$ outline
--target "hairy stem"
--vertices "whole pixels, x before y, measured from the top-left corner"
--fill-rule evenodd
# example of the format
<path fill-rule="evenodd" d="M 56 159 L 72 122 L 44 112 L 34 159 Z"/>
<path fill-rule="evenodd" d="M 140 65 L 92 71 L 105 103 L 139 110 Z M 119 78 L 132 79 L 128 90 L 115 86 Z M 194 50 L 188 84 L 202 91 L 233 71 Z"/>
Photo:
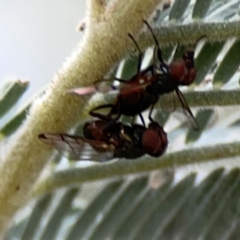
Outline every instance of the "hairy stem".
<path fill-rule="evenodd" d="M 147 18 L 154 10 L 160 0 L 147 1 L 137 0 L 125 2 L 125 8 L 116 9 L 116 12 L 105 21 L 93 24 L 87 30 L 85 38 L 81 41 L 74 52 L 55 77 L 50 88 L 44 96 L 35 101 L 27 119 L 20 130 L 12 137 L 10 146 L 0 166 L 0 174 L 1 178 L 0 185 L 0 228 L 2 232 L 17 210 L 27 202 L 29 198 L 29 193 L 33 184 L 37 179 L 52 153 L 52 148 L 47 147 L 40 143 L 37 137 L 39 133 L 51 131 L 52 132 L 66 132 L 71 127 L 77 123 L 83 107 L 85 103 L 83 99 L 76 99 L 65 94 L 66 90 L 78 86 L 90 85 L 93 81 L 102 78 L 113 65 L 126 55 L 130 44 L 127 34 L 130 32 L 136 34 L 142 25 L 142 18 Z M 129 16 L 135 21 L 128 21 Z"/>
<path fill-rule="evenodd" d="M 78 122 L 80 113 L 83 118 L 82 110 L 85 103 L 84 98 L 78 99 L 66 95 L 65 91 L 73 87 L 89 85 L 94 81 L 101 79 L 110 69 L 115 64 L 125 57 L 132 43 L 126 35 L 131 32 L 135 37 L 142 25 L 142 18 L 146 19 L 153 11 L 155 7 L 159 4 L 159 0 L 149 1 L 136 0 L 122 1 L 116 0 L 114 6 L 102 12 L 101 8 L 95 8 L 100 11 L 92 11 L 93 15 L 98 15 L 104 12 L 104 17 L 98 22 L 93 20 L 87 29 L 85 38 L 81 41 L 74 52 L 55 77 L 50 88 L 44 97 L 37 100 L 31 110 L 28 118 L 23 125 L 23 126 L 12 139 L 7 153 L 1 162 L 0 169 L 0 200 L 1 204 L 0 213 L 0 229 L 3 231 L 14 214 L 29 198 L 29 193 L 33 184 L 38 177 L 52 153 L 52 149 L 39 143 L 37 135 L 42 132 L 65 132 Z M 240 29 L 239 21 L 224 23 L 195 23 L 188 25 L 165 27 L 154 30 L 162 46 L 166 46 L 177 43 L 188 44 L 194 43 L 199 36 L 206 35 L 210 41 L 220 41 L 228 39 L 230 37 L 239 37 Z M 134 173 L 134 169 L 138 166 L 146 167 L 143 171 L 148 171 L 154 169 L 153 165 L 156 160 L 145 161 L 129 162 L 118 162 L 114 169 L 116 169 L 115 176 L 121 173 L 119 169 L 123 168 L 122 173 L 128 168 L 129 173 Z M 152 38 L 146 31 L 139 35 L 141 48 L 145 48 L 152 44 Z M 191 100 L 186 93 L 186 99 L 192 107 L 195 103 L 198 107 L 204 99 Z M 235 100 L 230 104 L 231 100 L 223 100 L 222 104 L 228 105 L 236 104 L 237 95 Z M 208 160 L 213 158 L 207 155 L 204 156 L 199 154 L 199 159 Z M 220 105 L 219 102 L 223 99 L 222 95 L 215 100 L 215 105 Z M 98 171 L 105 167 L 110 165 L 97 166 Z M 218 149 L 218 156 L 224 157 L 220 149 Z M 112 170 L 103 178 L 112 176 Z M 88 175 L 93 174 L 94 170 L 89 170 Z M 168 162 L 170 154 L 165 156 Z M 209 102 L 214 101 L 209 97 Z M 162 160 L 158 162 L 164 165 Z M 206 100 L 205 106 L 209 105 Z M 93 175 L 91 180 L 96 179 Z M 208 95 L 213 93 L 202 93 Z M 126 164 L 137 164 L 135 165 L 127 165 Z"/>
<path fill-rule="evenodd" d="M 105 0 L 90 0 L 88 1 L 89 7 L 89 18 L 92 20 L 99 20 L 97 21 L 102 20 L 99 18 L 103 17 L 104 11 L 105 13 L 106 5 L 107 5 Z"/>
<path fill-rule="evenodd" d="M 166 47 L 170 45 L 175 45 L 180 43 L 184 45 L 194 44 L 198 38 L 202 36 L 206 36 L 207 41 L 211 42 L 220 41 L 224 41 L 228 39 L 233 37 L 240 38 L 240 21 L 222 22 L 215 22 L 210 23 L 202 22 L 196 22 L 184 25 L 173 25 L 161 26 L 157 28 L 152 28 L 159 42 L 162 47 Z M 150 45 L 153 45 L 153 41 L 152 37 L 149 33 L 149 31 L 143 31 L 139 36 L 139 40 L 138 42 L 142 50 Z"/>
<path fill-rule="evenodd" d="M 162 158 L 156 159 L 149 157 L 135 161 L 130 161 L 124 160 L 116 162 L 106 164 L 102 165 L 97 165 L 80 169 L 78 168 L 60 171 L 53 174 L 47 178 L 41 180 L 34 188 L 32 194 L 35 197 L 47 192 L 54 190 L 58 188 L 75 184 L 114 177 L 146 172 L 154 170 L 162 169 L 168 167 L 176 167 L 183 166 L 187 164 L 204 162 L 209 161 L 216 159 L 222 159 L 230 157 L 234 157 L 240 155 L 240 142 L 234 143 L 221 144 L 214 146 L 197 148 L 180 151 L 164 155 Z"/>
<path fill-rule="evenodd" d="M 240 90 L 218 90 L 214 91 L 209 91 L 205 92 L 201 91 L 194 91 L 184 92 L 184 96 L 189 106 L 191 107 L 212 108 L 216 106 L 229 106 L 240 105 Z M 170 94 L 166 94 L 160 97 L 160 99 L 155 106 L 155 108 L 161 108 L 163 111 L 166 110 L 172 109 L 174 102 L 174 107 L 181 108 L 181 104 L 176 95 L 171 93 Z M 99 105 L 109 103 L 115 98 L 111 95 L 97 95 L 91 100 L 85 110 L 88 111 L 92 108 Z"/>

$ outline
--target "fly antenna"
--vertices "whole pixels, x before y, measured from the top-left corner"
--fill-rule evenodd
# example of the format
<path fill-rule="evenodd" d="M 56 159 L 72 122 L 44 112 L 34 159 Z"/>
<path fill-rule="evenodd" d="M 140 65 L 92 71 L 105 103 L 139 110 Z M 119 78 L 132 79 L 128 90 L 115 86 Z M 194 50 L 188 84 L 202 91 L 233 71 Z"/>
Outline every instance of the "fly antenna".
<path fill-rule="evenodd" d="M 140 74 L 141 70 L 141 66 L 142 62 L 143 53 L 140 48 L 137 42 L 134 38 L 129 32 L 128 35 L 134 43 L 139 53 L 139 56 L 137 68 L 137 74 Z"/>
<path fill-rule="evenodd" d="M 128 35 L 130 38 L 134 43 L 139 53 L 143 53 L 142 52 L 137 42 L 134 38 L 129 32 Z"/>
<path fill-rule="evenodd" d="M 162 52 L 155 34 L 154 33 L 151 27 L 148 22 L 144 19 L 143 20 L 143 21 L 146 25 L 148 29 L 149 29 L 154 40 L 155 44 L 157 47 L 157 55 L 159 60 L 162 65 L 166 68 L 168 67 L 165 63 L 162 56 Z"/>
<path fill-rule="evenodd" d="M 144 19 L 143 20 L 143 21 L 146 25 L 148 29 L 149 29 L 154 40 L 157 47 L 160 49 L 158 40 L 157 40 L 156 36 L 153 31 L 151 27 L 148 22 Z"/>

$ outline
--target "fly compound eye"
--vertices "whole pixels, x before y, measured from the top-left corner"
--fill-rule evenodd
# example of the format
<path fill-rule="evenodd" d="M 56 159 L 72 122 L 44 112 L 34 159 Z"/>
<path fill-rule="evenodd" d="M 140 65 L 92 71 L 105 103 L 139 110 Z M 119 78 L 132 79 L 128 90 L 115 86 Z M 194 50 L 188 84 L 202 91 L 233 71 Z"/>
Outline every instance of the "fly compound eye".
<path fill-rule="evenodd" d="M 142 138 L 142 144 L 144 151 L 148 154 L 152 156 L 157 157 L 161 156 L 165 151 L 167 147 L 168 142 L 167 139 L 167 135 L 162 128 L 162 127 L 159 126 L 158 128 L 150 128 L 145 131 Z"/>
<path fill-rule="evenodd" d="M 156 131 L 151 129 L 147 129 L 149 130 L 146 130 L 144 134 L 143 133 L 142 142 L 143 148 L 146 153 L 152 156 L 155 156 L 156 152 L 157 154 L 158 147 L 160 144 L 160 140 L 158 135 Z"/>
<path fill-rule="evenodd" d="M 169 67 L 169 73 L 171 80 L 179 84 L 181 84 L 182 80 L 185 76 L 186 72 L 186 68 L 185 63 L 183 60 L 177 60 L 179 61 L 172 62 Z"/>

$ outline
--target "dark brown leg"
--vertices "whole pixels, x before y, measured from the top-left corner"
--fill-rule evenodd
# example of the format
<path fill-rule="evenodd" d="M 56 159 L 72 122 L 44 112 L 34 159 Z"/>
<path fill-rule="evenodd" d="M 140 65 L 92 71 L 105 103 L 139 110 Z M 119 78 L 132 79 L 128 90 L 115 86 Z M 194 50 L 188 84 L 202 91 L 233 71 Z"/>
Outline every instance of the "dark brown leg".
<path fill-rule="evenodd" d="M 157 95 L 155 99 L 153 102 L 153 104 L 152 104 L 150 109 L 148 119 L 149 117 L 150 122 L 154 122 L 154 121 L 151 115 L 152 115 L 153 110 L 155 105 L 158 100 L 159 97 Z"/>
<path fill-rule="evenodd" d="M 94 112 L 97 110 L 107 108 L 112 108 L 116 105 L 110 104 L 104 104 L 106 105 L 102 105 L 92 109 L 92 110 L 89 111 L 89 115 L 93 117 L 96 117 L 102 120 L 106 121 L 110 121 L 111 119 L 110 117 L 100 113 Z"/>

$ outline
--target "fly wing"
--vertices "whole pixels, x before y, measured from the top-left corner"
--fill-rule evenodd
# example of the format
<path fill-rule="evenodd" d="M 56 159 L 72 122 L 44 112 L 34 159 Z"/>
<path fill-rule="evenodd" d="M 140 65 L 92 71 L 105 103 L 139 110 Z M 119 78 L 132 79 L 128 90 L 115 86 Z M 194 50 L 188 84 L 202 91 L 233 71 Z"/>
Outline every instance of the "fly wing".
<path fill-rule="evenodd" d="M 94 82 L 94 86 L 97 92 L 104 93 L 108 93 L 108 92 L 113 90 L 117 90 L 118 88 L 113 85 L 113 81 L 111 80 L 104 79 L 106 80 L 96 81 Z"/>
<path fill-rule="evenodd" d="M 142 83 L 144 84 L 140 84 L 132 85 L 134 84 L 129 84 L 123 85 L 125 86 L 119 89 L 120 90 L 112 88 L 107 91 L 100 91 L 93 86 L 80 88 L 76 88 L 68 90 L 67 93 L 73 94 L 79 96 L 83 96 L 90 95 L 97 92 L 103 93 L 107 93 L 109 95 L 113 95 L 111 96 L 116 97 L 120 92 L 123 93 L 131 91 L 137 91 L 143 89 L 151 83 Z"/>
<path fill-rule="evenodd" d="M 77 88 L 69 89 L 67 92 L 67 93 L 79 95 L 83 96 L 88 95 L 90 95 L 96 92 L 96 88 L 93 86 L 89 86 L 87 87 Z"/>
<path fill-rule="evenodd" d="M 108 161 L 114 158 L 114 152 L 115 148 L 111 145 L 104 142 L 92 140 L 87 139 L 82 137 L 65 134 L 43 133 L 37 137 L 44 143 L 53 147 L 58 150 L 60 154 L 70 159 L 75 160 L 90 161 L 94 161 L 99 162 Z"/>
<path fill-rule="evenodd" d="M 108 80 L 103 80 L 99 81 L 95 81 L 93 86 L 91 86 L 83 87 L 70 89 L 66 92 L 69 93 L 74 94 L 82 96 L 89 95 L 93 94 L 97 92 L 102 93 L 107 93 L 113 90 L 117 90 L 117 88 L 116 87 L 112 85 L 112 81 Z"/>
<path fill-rule="evenodd" d="M 132 79 L 128 80 L 130 81 L 117 78 L 114 78 L 114 80 L 120 83 L 123 83 L 117 86 L 113 85 L 113 83 L 112 79 L 107 79 L 96 81 L 95 81 L 93 86 L 92 86 L 83 87 L 70 89 L 66 92 L 69 93 L 74 94 L 82 96 L 86 95 L 90 95 L 97 92 L 105 94 L 106 93 L 114 95 L 118 95 L 119 91 L 123 92 L 123 91 L 131 89 L 135 90 L 143 88 L 150 84 L 150 79 L 152 79 L 152 74 L 150 70 L 146 69 L 139 75 L 136 75 L 132 77 Z"/>
<path fill-rule="evenodd" d="M 176 87 L 175 91 L 178 97 L 180 102 L 181 102 L 183 112 L 187 118 L 190 125 L 193 130 L 198 131 L 200 129 L 199 125 L 194 116 L 185 99 L 181 91 L 177 88 Z"/>

